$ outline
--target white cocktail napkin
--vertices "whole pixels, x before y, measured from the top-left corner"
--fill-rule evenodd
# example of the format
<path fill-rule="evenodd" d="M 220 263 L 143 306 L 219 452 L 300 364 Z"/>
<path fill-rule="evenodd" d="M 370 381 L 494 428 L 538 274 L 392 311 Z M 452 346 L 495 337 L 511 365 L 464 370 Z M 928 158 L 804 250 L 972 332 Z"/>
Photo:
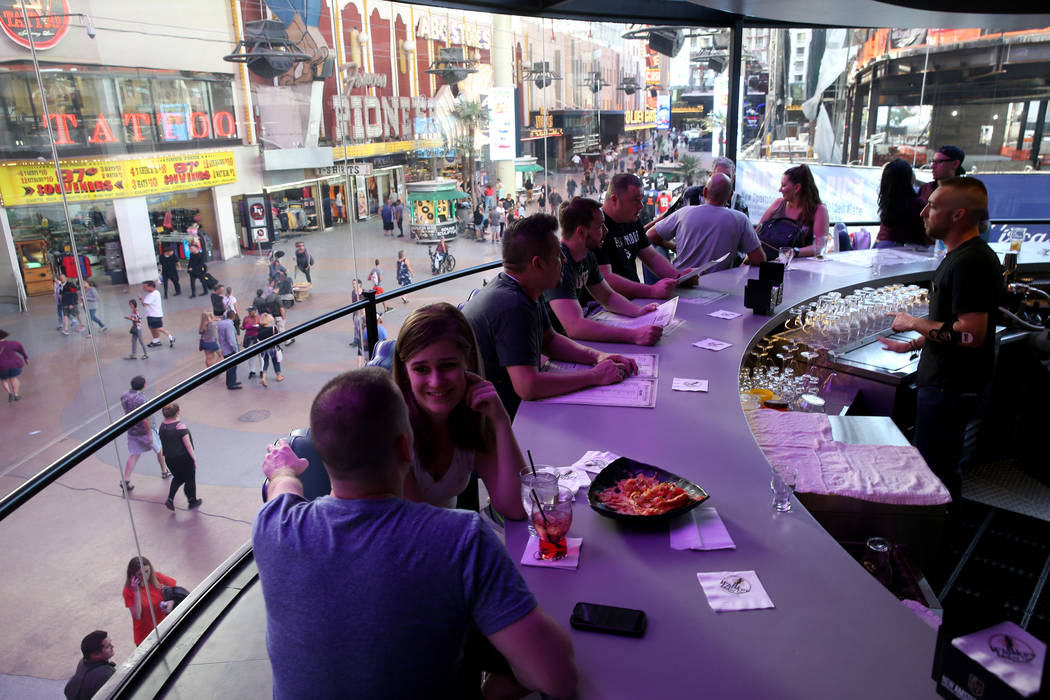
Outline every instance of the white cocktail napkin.
<path fill-rule="evenodd" d="M 565 557 L 559 560 L 543 560 L 538 558 L 539 548 L 539 538 L 535 536 L 530 536 L 520 562 L 523 565 L 574 570 L 578 568 L 580 552 L 583 540 L 582 538 L 566 538 L 567 546 L 567 552 Z"/>
<path fill-rule="evenodd" d="M 735 549 L 736 547 L 719 515 L 713 505 L 705 503 L 670 521 L 670 547 L 676 550 L 693 550 L 702 551 L 724 549 Z"/>
<path fill-rule="evenodd" d="M 951 644 L 1000 679 L 1024 697 L 1030 697 L 1039 691 L 1048 646 L 1011 621 L 1006 621 L 992 627 L 967 635 L 953 639 Z"/>
<path fill-rule="evenodd" d="M 711 607 L 715 611 L 732 611 L 771 608 L 775 607 L 754 571 L 743 571 L 739 572 L 719 572 L 697 573 L 697 577 Z"/>

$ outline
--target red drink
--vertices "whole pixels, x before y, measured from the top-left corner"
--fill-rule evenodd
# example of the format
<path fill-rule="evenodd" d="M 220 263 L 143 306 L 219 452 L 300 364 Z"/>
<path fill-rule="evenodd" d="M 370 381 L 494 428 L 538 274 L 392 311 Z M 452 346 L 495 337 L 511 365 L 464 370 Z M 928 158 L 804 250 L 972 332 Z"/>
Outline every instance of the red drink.
<path fill-rule="evenodd" d="M 539 547 L 538 558 L 546 560 L 556 560 L 564 558 L 567 552 L 567 546 L 566 535 L 570 528 L 572 520 L 571 508 L 560 510 L 557 505 L 545 507 L 542 515 L 537 508 L 532 515 L 532 522 L 539 537 Z"/>

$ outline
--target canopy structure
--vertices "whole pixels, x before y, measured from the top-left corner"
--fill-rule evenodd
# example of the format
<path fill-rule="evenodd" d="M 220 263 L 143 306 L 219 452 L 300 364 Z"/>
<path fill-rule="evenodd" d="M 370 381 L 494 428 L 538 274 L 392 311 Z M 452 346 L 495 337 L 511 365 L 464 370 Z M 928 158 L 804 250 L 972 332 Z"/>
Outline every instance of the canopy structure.
<path fill-rule="evenodd" d="M 408 202 L 443 200 L 455 200 L 467 198 L 467 194 L 458 189 L 446 189 L 442 190 L 410 192 L 408 192 Z"/>
<path fill-rule="evenodd" d="M 515 164 L 515 172 L 543 172 L 544 168 L 538 164 L 532 163 L 528 163 L 524 164 Z"/>

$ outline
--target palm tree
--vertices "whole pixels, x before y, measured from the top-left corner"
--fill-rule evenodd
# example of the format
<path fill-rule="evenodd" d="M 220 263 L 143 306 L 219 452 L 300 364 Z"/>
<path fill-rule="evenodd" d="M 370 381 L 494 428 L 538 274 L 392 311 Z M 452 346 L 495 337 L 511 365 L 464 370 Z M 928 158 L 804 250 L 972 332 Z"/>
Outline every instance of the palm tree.
<path fill-rule="evenodd" d="M 687 155 L 682 155 L 679 159 L 679 171 L 687 187 L 692 185 L 695 178 L 699 176 L 702 170 L 702 163 L 698 157 Z"/>
<path fill-rule="evenodd" d="M 475 200 L 475 142 L 477 131 L 487 125 L 489 121 L 489 110 L 478 101 L 469 101 L 459 97 L 452 111 L 452 115 L 459 127 L 456 137 L 456 149 L 464 154 L 464 172 L 469 174 L 470 188 L 469 194 L 472 204 L 472 210 L 476 208 L 477 204 Z"/>

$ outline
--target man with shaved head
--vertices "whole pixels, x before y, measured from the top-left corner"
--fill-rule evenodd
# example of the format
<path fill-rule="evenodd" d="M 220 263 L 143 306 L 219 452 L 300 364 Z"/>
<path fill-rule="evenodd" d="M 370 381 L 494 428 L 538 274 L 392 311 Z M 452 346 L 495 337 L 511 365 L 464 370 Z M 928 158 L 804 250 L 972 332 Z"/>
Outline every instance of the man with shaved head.
<path fill-rule="evenodd" d="M 663 246 L 665 241 L 675 240 L 676 257 L 673 265 L 679 270 L 694 268 L 729 253 L 741 252 L 749 264 L 756 265 L 766 259 L 760 242 L 746 215 L 725 205 L 733 194 L 733 183 L 729 176 L 720 172 L 714 172 L 703 191 L 704 205 L 685 207 L 654 224 L 647 234 L 652 242 Z M 736 260 L 732 256 L 713 267 L 711 271 L 726 269 L 735 264 Z"/>
<path fill-rule="evenodd" d="M 1000 262 L 997 256 L 979 236 L 979 227 L 988 209 L 987 191 L 980 180 L 970 177 L 952 177 L 941 180 L 922 212 L 927 236 L 945 242 L 947 253 L 934 274 L 931 287 L 929 318 L 921 319 L 902 312 L 894 315 L 893 331 L 916 331 L 920 336 L 909 342 L 880 339 L 889 351 L 904 353 L 923 349 L 919 364 L 915 443 L 930 467 L 947 486 L 954 500 L 958 500 L 961 490 L 960 460 L 966 426 L 976 413 L 981 393 L 993 377 L 995 323 L 1002 283 Z"/>

